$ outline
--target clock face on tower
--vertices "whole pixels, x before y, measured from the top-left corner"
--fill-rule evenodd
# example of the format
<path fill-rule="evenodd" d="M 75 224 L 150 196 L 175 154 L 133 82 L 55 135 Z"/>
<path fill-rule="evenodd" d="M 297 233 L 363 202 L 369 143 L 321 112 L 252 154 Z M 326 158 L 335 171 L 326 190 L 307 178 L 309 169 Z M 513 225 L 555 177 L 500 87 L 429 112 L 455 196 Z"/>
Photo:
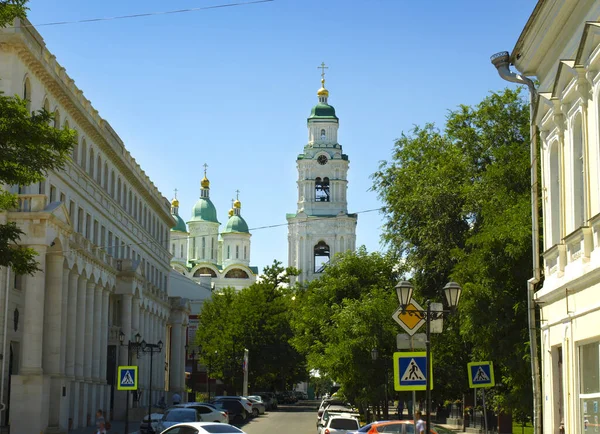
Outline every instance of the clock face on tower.
<path fill-rule="evenodd" d="M 317 162 L 322 165 L 323 165 L 327 164 L 328 160 L 327 156 L 323 155 L 321 155 L 317 158 Z"/>

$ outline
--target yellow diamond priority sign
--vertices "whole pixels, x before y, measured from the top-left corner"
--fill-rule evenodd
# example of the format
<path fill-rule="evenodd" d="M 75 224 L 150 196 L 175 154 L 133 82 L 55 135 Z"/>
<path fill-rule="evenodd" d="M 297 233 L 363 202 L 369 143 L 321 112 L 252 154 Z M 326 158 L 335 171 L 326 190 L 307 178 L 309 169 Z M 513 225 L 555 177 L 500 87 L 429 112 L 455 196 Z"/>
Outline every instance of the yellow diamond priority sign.
<path fill-rule="evenodd" d="M 422 316 L 416 312 L 419 311 L 424 311 L 421 307 L 415 300 L 411 300 L 410 304 L 406 308 L 405 312 L 403 312 L 401 307 L 396 310 L 393 315 L 393 319 L 411 336 L 415 334 L 426 321 L 420 317 Z"/>

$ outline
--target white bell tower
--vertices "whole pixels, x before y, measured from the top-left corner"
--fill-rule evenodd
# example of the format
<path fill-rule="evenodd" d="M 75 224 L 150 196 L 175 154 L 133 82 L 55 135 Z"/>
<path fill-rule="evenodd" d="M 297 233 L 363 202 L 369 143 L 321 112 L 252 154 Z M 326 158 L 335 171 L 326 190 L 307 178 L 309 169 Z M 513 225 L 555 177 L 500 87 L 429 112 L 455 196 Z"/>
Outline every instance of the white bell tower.
<path fill-rule="evenodd" d="M 334 107 L 328 104 L 329 93 L 325 86 L 325 66 L 323 62 L 320 67 L 322 71 L 321 87 L 318 91 L 318 104 L 314 106 L 308 119 L 308 143 L 297 159 L 298 178 L 297 183 L 298 188 L 297 213 L 287 215 L 288 224 L 288 264 L 301 270 L 298 280 L 302 282 L 318 278 L 324 267 L 336 253 L 355 249 L 357 214 L 348 214 L 347 205 L 347 176 L 349 165 L 348 155 L 344 154 L 337 138 L 339 123 Z"/>

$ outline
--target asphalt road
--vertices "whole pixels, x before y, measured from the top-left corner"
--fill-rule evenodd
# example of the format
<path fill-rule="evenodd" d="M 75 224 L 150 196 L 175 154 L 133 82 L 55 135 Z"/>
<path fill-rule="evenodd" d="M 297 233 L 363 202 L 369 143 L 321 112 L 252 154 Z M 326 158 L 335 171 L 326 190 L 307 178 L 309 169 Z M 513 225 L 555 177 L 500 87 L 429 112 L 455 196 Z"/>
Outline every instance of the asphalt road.
<path fill-rule="evenodd" d="M 278 411 L 272 411 L 251 420 L 239 427 L 248 434 L 278 434 L 282 433 L 289 434 L 316 434 L 316 418 L 318 403 L 301 402 L 292 406 L 279 406 Z"/>

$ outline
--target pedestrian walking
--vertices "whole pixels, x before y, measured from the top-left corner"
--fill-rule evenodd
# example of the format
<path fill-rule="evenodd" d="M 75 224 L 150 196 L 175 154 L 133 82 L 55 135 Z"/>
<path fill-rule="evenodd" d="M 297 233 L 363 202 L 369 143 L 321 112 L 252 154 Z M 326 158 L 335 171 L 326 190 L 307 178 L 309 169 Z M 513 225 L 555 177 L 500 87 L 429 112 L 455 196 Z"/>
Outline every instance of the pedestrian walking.
<path fill-rule="evenodd" d="M 422 419 L 422 414 L 420 410 L 417 410 L 414 415 L 415 425 L 415 430 L 416 434 L 425 434 L 425 423 Z"/>
<path fill-rule="evenodd" d="M 106 429 L 106 422 L 103 415 L 103 411 L 99 408 L 96 413 L 96 422 L 97 434 L 104 434 L 107 432 Z"/>
<path fill-rule="evenodd" d="M 397 408 L 397 415 L 399 420 L 402 420 L 403 418 L 404 403 L 403 400 L 399 399 L 398 401 Z"/>

